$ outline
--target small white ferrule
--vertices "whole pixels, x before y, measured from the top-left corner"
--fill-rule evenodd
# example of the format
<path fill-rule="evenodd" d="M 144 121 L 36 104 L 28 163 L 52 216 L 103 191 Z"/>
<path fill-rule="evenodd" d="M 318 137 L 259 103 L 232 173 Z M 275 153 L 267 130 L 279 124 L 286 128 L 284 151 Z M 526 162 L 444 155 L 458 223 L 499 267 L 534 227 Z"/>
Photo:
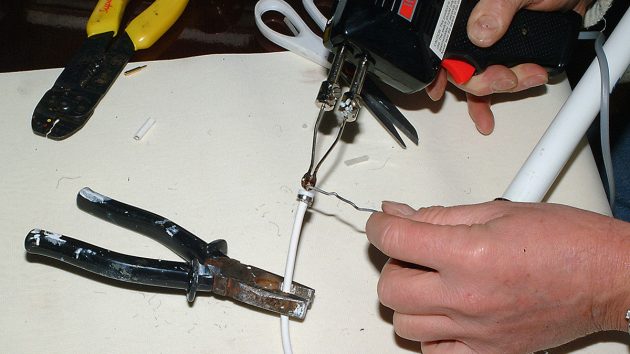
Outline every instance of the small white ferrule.
<path fill-rule="evenodd" d="M 141 140 L 144 136 L 155 123 L 155 119 L 151 118 L 148 118 L 145 122 L 138 130 L 135 134 L 133 138 L 136 140 Z"/>

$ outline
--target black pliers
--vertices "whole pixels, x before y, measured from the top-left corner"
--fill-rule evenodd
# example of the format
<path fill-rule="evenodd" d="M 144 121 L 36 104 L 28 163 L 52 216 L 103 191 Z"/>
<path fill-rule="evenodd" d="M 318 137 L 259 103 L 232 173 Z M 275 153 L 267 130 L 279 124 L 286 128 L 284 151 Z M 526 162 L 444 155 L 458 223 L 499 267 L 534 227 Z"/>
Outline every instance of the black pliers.
<path fill-rule="evenodd" d="M 300 319 L 304 318 L 314 296 L 314 289 L 292 282 L 290 293 L 281 292 L 283 278 L 277 275 L 227 257 L 227 242 L 222 239 L 207 243 L 175 223 L 161 216 L 115 200 L 93 191 L 88 188 L 82 188 L 77 196 L 77 204 L 79 208 L 93 215 L 148 236 L 164 245 L 184 259 L 187 263 L 137 257 L 114 252 L 70 237 L 39 229 L 32 229 L 25 238 L 26 252 L 47 256 L 106 277 L 128 282 L 153 286 L 182 289 L 186 290 L 188 301 L 193 301 L 197 291 L 209 291 L 266 310 Z"/>

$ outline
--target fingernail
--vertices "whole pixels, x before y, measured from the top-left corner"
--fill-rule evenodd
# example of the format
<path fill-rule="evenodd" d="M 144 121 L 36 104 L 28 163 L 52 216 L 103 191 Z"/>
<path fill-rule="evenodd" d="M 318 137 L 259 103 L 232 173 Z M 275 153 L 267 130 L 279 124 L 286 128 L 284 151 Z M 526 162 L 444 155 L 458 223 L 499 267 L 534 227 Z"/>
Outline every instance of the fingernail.
<path fill-rule="evenodd" d="M 510 90 L 515 88 L 517 84 L 515 80 L 511 79 L 501 79 L 493 82 L 492 81 L 491 87 L 494 93 L 495 92 L 502 92 Z"/>
<path fill-rule="evenodd" d="M 533 76 L 528 78 L 523 81 L 523 86 L 527 87 L 528 88 L 539 86 L 546 84 L 548 81 L 548 79 L 546 75 L 535 75 Z"/>
<path fill-rule="evenodd" d="M 414 214 L 415 210 L 409 206 L 405 204 L 396 202 L 388 201 L 382 201 L 382 209 L 385 213 L 402 216 L 410 216 Z"/>
<path fill-rule="evenodd" d="M 472 39 L 480 44 L 490 43 L 491 41 L 495 39 L 499 24 L 495 17 L 487 15 L 483 15 L 474 23 L 469 34 Z"/>
<path fill-rule="evenodd" d="M 493 131 L 493 127 L 487 128 L 482 128 L 478 125 L 475 122 L 475 126 L 479 133 L 485 136 L 486 136 L 490 135 Z"/>

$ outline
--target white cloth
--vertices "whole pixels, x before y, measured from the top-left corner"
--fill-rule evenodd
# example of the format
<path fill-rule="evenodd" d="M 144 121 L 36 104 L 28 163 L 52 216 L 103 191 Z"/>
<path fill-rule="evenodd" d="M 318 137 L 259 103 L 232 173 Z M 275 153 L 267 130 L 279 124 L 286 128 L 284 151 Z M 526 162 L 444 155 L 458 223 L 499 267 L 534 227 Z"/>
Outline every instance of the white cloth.
<path fill-rule="evenodd" d="M 606 13 L 611 7 L 614 0 L 597 0 L 586 12 L 583 21 L 583 26 L 587 29 L 595 25 L 604 18 Z M 630 82 L 630 66 L 625 72 L 623 76 L 620 78 L 619 83 L 626 83 Z"/>
<path fill-rule="evenodd" d="M 120 252 L 145 257 L 179 260 L 174 254 L 152 240 L 78 210 L 74 196 L 83 186 L 167 217 L 207 241 L 223 238 L 229 242 L 229 255 L 243 262 L 282 274 L 300 179 L 309 161 L 312 129 L 317 110 L 313 102 L 325 70 L 291 53 L 249 55 L 217 55 L 151 63 L 135 76 L 121 76 L 102 100 L 89 122 L 74 136 L 58 143 L 32 134 L 29 122 L 34 107 L 59 74 L 60 69 L 0 74 L 0 103 L 3 113 L 0 159 L 5 167 L 0 178 L 0 221 L 3 242 L 0 251 L 1 353 L 183 353 L 188 352 L 277 353 L 281 351 L 279 318 L 217 297 L 200 294 L 192 307 L 188 305 L 182 292 L 124 285 L 24 254 L 24 238 L 31 227 L 51 230 Z M 401 149 L 366 110 L 346 132 L 355 133 L 352 143 L 342 143 L 319 172 L 320 188 L 339 192 L 359 205 L 378 209 L 381 200 L 397 200 L 419 206 L 483 202 L 500 196 L 570 92 L 567 80 L 497 101 L 493 107 L 498 122 L 492 136 L 480 136 L 468 117 L 465 100 L 448 92 L 443 102 L 432 102 L 423 94 L 393 97 L 420 134 L 420 145 Z M 379 271 L 386 259 L 368 246 L 363 230 L 368 216 L 332 198 L 317 195 L 301 239 L 294 280 L 317 290 L 314 302 L 304 321 L 290 326 L 295 353 L 417 353 L 419 345 L 394 337 L 390 312 L 378 305 L 376 287 Z M 609 214 L 609 209 L 590 149 L 582 144 L 549 196 L 549 200 Z M 568 347 L 560 352 L 624 354 L 628 348 L 616 338 L 601 335 Z M 133 135 L 149 116 L 157 122 L 141 141 L 133 140 Z M 343 161 L 367 155 L 369 160 L 348 167 Z"/>

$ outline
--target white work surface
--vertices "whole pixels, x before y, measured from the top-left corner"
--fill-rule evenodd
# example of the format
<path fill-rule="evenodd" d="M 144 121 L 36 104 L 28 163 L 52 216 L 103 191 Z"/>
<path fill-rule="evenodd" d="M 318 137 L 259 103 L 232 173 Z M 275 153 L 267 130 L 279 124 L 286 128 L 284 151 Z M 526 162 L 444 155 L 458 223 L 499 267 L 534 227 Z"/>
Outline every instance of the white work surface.
<path fill-rule="evenodd" d="M 26 256 L 23 239 L 33 227 L 50 230 L 123 253 L 178 261 L 177 256 L 155 241 L 89 215 L 75 207 L 75 196 L 82 186 L 169 218 L 208 242 L 221 237 L 228 241 L 230 257 L 282 275 L 299 184 L 308 164 L 313 125 L 317 111 L 313 100 L 325 75 L 324 70 L 290 53 L 255 55 L 219 55 L 148 63 L 148 67 L 134 76 L 119 78 L 83 129 L 65 141 L 52 141 L 33 134 L 29 125 L 33 109 L 45 91 L 50 88 L 61 70 L 0 74 L 2 121 L 0 160 L 3 165 L 0 184 L 2 237 L 0 252 L 0 353 L 225 353 L 269 353 L 281 351 L 279 317 L 203 293 L 189 307 L 183 292 L 137 286 L 109 280 L 42 257 Z M 465 102 L 449 93 L 443 103 L 431 103 L 424 94 L 395 98 L 420 134 L 420 145 L 402 150 L 366 110 L 348 131 L 355 134 L 350 144 L 342 143 L 320 173 L 320 187 L 338 192 L 362 206 L 380 208 L 380 200 L 404 201 L 415 207 L 483 202 L 501 195 L 570 91 L 565 81 L 531 93 L 529 98 L 496 103 L 497 126 L 491 137 L 478 134 L 467 115 Z M 419 351 L 419 345 L 394 336 L 390 311 L 378 305 L 376 282 L 385 258 L 368 244 L 363 229 L 368 215 L 332 198 L 318 195 L 305 224 L 298 255 L 295 280 L 317 290 L 314 303 L 303 322 L 292 321 L 291 331 L 295 353 L 375 353 Z M 548 199 L 603 213 L 610 213 L 589 147 L 583 145 Z M 598 335 L 557 349 L 552 353 L 628 353 L 625 334 Z M 150 117 L 158 121 L 141 142 L 131 139 L 135 132 Z M 344 161 L 366 155 L 369 160 L 348 167 Z"/>

